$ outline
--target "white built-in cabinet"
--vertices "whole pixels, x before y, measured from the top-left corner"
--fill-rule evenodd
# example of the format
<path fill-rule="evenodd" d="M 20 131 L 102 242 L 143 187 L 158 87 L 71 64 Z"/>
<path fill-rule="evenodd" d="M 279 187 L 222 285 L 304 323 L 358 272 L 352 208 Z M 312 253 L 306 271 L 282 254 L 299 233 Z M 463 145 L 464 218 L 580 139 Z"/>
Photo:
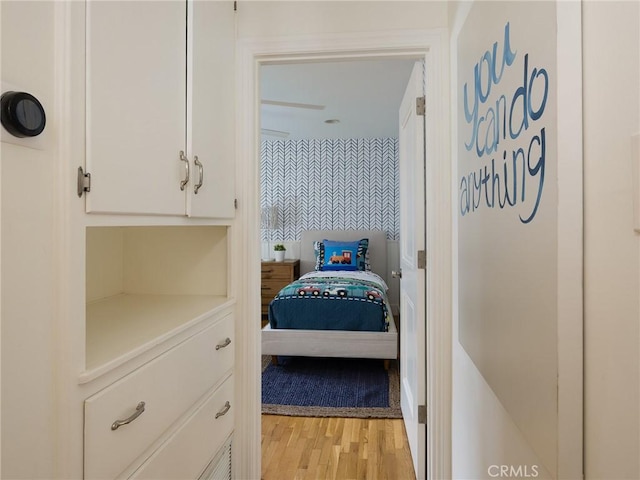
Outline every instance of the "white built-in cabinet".
<path fill-rule="evenodd" d="M 39 96 L 47 112 L 47 138 L 39 143 L 2 144 L 2 383 L 2 478 L 101 479 L 231 479 L 230 461 L 238 419 L 235 369 L 237 317 L 233 275 L 239 255 L 234 204 L 235 139 L 234 94 L 235 13 L 233 1 L 158 0 L 92 1 L 69 0 L 53 2 L 2 2 L 2 42 L 2 79 Z M 32 168 L 30 195 L 14 181 Z"/>
<path fill-rule="evenodd" d="M 87 197 L 86 212 L 167 215 L 181 215 L 210 218 L 231 218 L 234 214 L 233 164 L 234 152 L 234 53 L 235 23 L 233 2 L 227 1 L 90 1 L 86 9 L 86 139 L 87 145 L 86 170 L 91 176 L 91 195 Z"/>
<path fill-rule="evenodd" d="M 70 246 L 74 253 L 69 270 L 71 315 L 70 330 L 84 332 L 76 336 L 68 395 L 75 400 L 63 403 L 74 438 L 81 438 L 81 451 L 70 448 L 71 465 L 63 473 L 89 479 L 141 478 L 195 479 L 227 467 L 234 431 L 235 302 L 231 290 L 230 273 L 233 267 L 234 195 L 234 78 L 235 22 L 233 1 L 89 1 L 72 7 L 73 38 L 84 38 L 84 49 L 71 42 L 71 82 L 85 87 L 85 96 L 72 95 L 70 112 L 74 112 L 72 139 L 83 139 L 81 159 L 73 167 L 90 176 L 78 183 L 87 191 L 71 192 Z M 75 62 L 82 62 L 84 69 L 75 68 Z"/>
<path fill-rule="evenodd" d="M 84 407 L 74 414 L 82 417 L 82 454 L 82 476 L 88 479 L 136 478 L 197 479 L 205 472 L 212 461 L 233 437 L 235 409 L 234 384 L 235 326 L 234 300 L 229 293 L 229 245 L 231 225 L 177 225 L 85 226 L 85 305 L 84 368 L 75 379 L 77 396 Z"/>

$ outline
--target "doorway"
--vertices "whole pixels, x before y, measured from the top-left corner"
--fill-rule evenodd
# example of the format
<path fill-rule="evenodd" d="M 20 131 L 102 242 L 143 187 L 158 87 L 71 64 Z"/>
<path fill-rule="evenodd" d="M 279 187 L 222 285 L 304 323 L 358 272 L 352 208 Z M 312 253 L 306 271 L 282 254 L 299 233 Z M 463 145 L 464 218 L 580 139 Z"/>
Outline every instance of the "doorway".
<path fill-rule="evenodd" d="M 381 276 L 389 287 L 387 293 L 397 326 L 399 310 L 399 279 L 391 277 L 390 271 L 399 271 L 400 192 L 399 157 L 399 108 L 416 62 L 422 76 L 422 63 L 417 59 L 384 58 L 292 63 L 261 65 L 260 71 L 261 113 L 260 196 L 262 255 L 261 269 L 262 325 L 266 324 L 265 305 L 297 275 L 280 275 L 278 271 L 298 271 L 296 262 L 304 250 L 299 247 L 303 231 L 324 231 L 341 235 L 343 231 L 371 230 L 384 231 L 384 251 L 379 250 L 386 258 L 384 271 L 375 270 L 372 256 L 372 272 Z M 318 417 L 293 418 L 288 416 L 262 415 L 262 474 L 263 478 L 293 478 L 295 474 L 318 475 L 334 478 L 342 472 L 366 472 L 369 477 L 384 471 L 392 478 L 412 478 L 413 464 L 403 420 L 342 418 L 334 420 Z M 397 362 L 391 362 L 389 399 L 394 399 L 393 411 L 399 412 L 400 387 Z M 272 262 L 274 245 L 285 245 L 287 259 L 284 263 Z M 341 442 L 340 452 L 327 456 L 327 446 L 337 441 Z M 283 450 L 282 445 L 291 440 L 289 434 L 296 436 L 296 445 L 305 447 Z M 385 443 L 379 431 L 393 432 L 394 441 Z M 301 261 L 299 274 L 308 273 L 308 262 Z M 377 249 L 381 244 L 373 245 L 370 238 L 369 251 Z M 382 368 L 382 360 L 373 361 L 377 368 Z M 368 415 L 365 408 L 358 415 Z"/>
<path fill-rule="evenodd" d="M 422 476 L 435 478 L 450 476 L 450 387 L 450 305 L 450 265 L 443 259 L 450 258 L 450 179 L 450 165 L 448 161 L 448 96 L 447 71 L 442 50 L 446 40 L 443 33 L 424 32 L 423 36 L 408 35 L 395 42 L 396 47 L 390 49 L 383 37 L 363 34 L 356 40 L 346 42 L 344 38 L 316 37 L 306 43 L 302 55 L 300 45 L 295 39 L 274 41 L 250 40 L 240 45 L 241 85 L 240 101 L 241 123 L 246 126 L 239 141 L 240 168 L 245 177 L 244 185 L 252 185 L 257 188 L 242 188 L 241 202 L 245 205 L 244 232 L 250 254 L 245 258 L 246 276 L 252 284 L 260 285 L 258 266 L 261 253 L 259 223 L 260 213 L 258 193 L 259 177 L 257 155 L 259 151 L 259 124 L 256 113 L 259 107 L 258 88 L 260 66 L 291 61 L 350 60 L 361 58 L 413 58 L 424 55 L 427 71 L 426 83 L 432 86 L 433 98 L 425 120 L 427 137 L 431 139 L 426 154 L 434 162 L 427 166 L 427 207 L 426 224 L 431 250 L 427 255 L 440 255 L 442 260 L 433 259 L 433 269 L 428 274 L 431 285 L 426 293 L 428 305 L 427 316 L 434 319 L 428 326 L 427 354 L 430 378 L 443 388 L 431 392 L 428 412 L 433 421 L 427 425 L 428 436 L 432 440 L 427 451 L 428 469 Z M 257 457 L 259 446 L 260 417 L 259 370 L 255 368 L 260 352 L 260 330 L 255 327 L 256 321 L 246 320 L 240 327 L 239 337 L 242 344 L 240 352 L 244 357 L 239 367 L 239 375 L 253 391 L 241 409 L 247 413 L 245 424 L 239 426 L 248 434 L 253 433 L 253 443 L 248 440 L 250 450 L 246 461 L 253 464 L 258 472 Z M 244 318 L 249 319 L 259 317 L 259 294 L 248 292 L 245 303 L 241 302 L 240 309 Z M 368 45 L 366 51 L 361 51 L 363 43 Z M 443 211 L 435 212 L 435 206 Z M 436 295 L 429 290 L 435 288 Z"/>
<path fill-rule="evenodd" d="M 288 260 L 300 258 L 301 232 L 311 230 L 380 230 L 386 233 L 388 253 L 385 272 L 378 272 L 389 285 L 389 295 L 394 314 L 399 311 L 398 280 L 391 278 L 390 272 L 399 270 L 398 243 L 400 230 L 398 152 L 398 110 L 416 59 L 383 58 L 309 62 L 261 65 L 260 71 L 261 109 L 260 182 L 260 228 L 263 259 L 273 258 L 273 244 L 284 244 Z"/>

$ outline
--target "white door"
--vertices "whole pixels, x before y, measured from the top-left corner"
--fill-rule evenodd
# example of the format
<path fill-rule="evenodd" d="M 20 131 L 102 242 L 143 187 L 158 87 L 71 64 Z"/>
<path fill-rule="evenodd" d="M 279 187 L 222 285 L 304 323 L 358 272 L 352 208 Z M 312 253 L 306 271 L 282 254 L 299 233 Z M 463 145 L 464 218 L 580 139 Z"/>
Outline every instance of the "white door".
<path fill-rule="evenodd" d="M 399 136 L 400 210 L 400 264 L 402 275 L 400 283 L 400 314 L 401 328 L 400 341 L 401 407 L 417 479 L 426 478 L 426 433 L 425 424 L 419 421 L 419 406 L 424 406 L 426 398 L 426 374 L 425 269 L 418 269 L 418 252 L 425 249 L 425 198 L 424 185 L 425 179 L 424 116 L 417 113 L 416 104 L 417 98 L 423 96 L 423 62 L 416 62 L 401 104 L 399 118 L 400 123 Z"/>
<path fill-rule="evenodd" d="M 186 36 L 186 1 L 112 1 L 106 2 L 87 2 L 86 25 L 86 67 L 87 71 L 86 94 L 86 169 L 92 176 L 91 193 L 87 195 L 86 208 L 88 212 L 186 215 L 186 195 L 180 188 L 180 182 L 185 173 L 185 163 L 180 161 L 179 151 L 185 150 L 186 108 L 185 102 Z"/>
<path fill-rule="evenodd" d="M 231 47 L 235 40 L 234 2 L 230 0 L 220 1 L 189 1 L 189 40 L 187 104 L 188 114 L 187 136 L 188 154 L 192 169 L 192 180 L 187 187 L 190 193 L 188 211 L 191 217 L 230 218 L 235 215 L 234 200 L 235 111 L 235 49 Z"/>

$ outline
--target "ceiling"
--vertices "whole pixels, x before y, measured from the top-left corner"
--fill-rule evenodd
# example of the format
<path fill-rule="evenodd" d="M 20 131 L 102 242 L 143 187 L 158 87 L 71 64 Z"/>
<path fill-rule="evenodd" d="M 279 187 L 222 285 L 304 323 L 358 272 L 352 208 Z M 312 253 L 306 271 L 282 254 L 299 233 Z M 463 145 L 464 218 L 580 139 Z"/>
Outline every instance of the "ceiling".
<path fill-rule="evenodd" d="M 371 60 L 355 60 L 318 63 L 302 63 L 279 65 L 262 65 L 261 70 L 261 116 L 262 138 L 267 140 L 293 139 L 357 138 L 398 137 L 398 110 L 415 60 L 401 59 Z M 283 106 L 281 102 L 306 105 L 309 107 Z M 340 123 L 326 124 L 326 120 L 338 119 Z M 276 105 L 263 103 L 272 100 Z M 323 109 L 316 108 L 324 105 Z"/>

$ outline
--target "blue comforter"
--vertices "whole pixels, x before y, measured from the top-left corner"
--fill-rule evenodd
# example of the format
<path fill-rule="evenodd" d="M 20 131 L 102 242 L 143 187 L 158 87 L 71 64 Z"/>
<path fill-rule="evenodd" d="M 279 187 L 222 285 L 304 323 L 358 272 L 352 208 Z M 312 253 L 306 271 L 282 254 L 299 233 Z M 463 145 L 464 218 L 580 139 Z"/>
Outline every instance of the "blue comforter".
<path fill-rule="evenodd" d="M 377 275 L 370 272 L 335 272 L 313 272 L 305 275 L 298 280 L 284 287 L 272 301 L 269 307 L 269 321 L 272 328 L 322 330 L 383 331 L 387 331 L 391 314 L 384 281 Z"/>

